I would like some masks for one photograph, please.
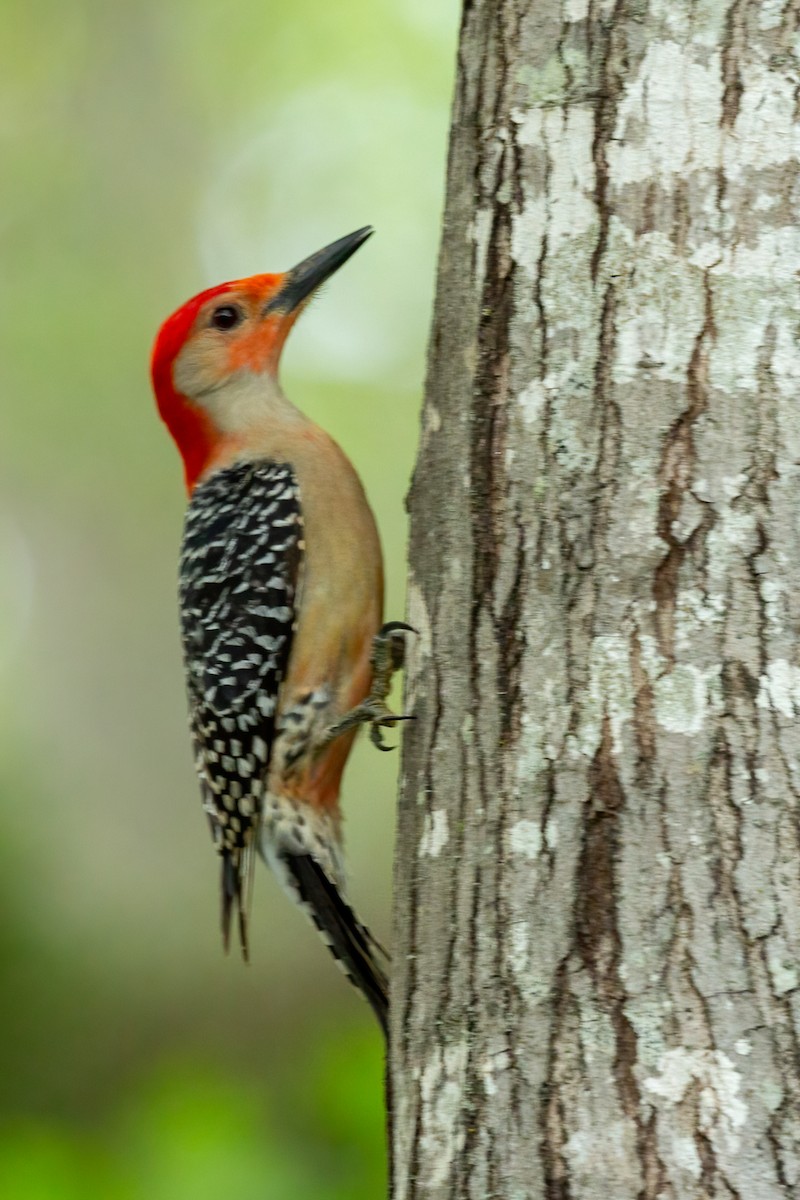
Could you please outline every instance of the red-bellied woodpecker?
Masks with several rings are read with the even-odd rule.
[[[180,563],[180,616],[193,742],[204,805],[222,861],[222,928],[227,947],[232,911],[237,910],[242,950],[247,956],[247,912],[254,848],[275,871],[286,890],[305,907],[343,968],[365,995],[386,1029],[387,987],[381,949],[344,899],[339,800],[340,779],[359,723],[371,722],[373,742],[381,743],[380,727],[399,720],[385,705],[392,671],[403,663],[403,624],[382,626],[383,578],[381,550],[374,519],[357,474],[337,444],[284,396],[276,374],[286,334],[313,293],[373,232],[367,227],[337,241],[284,274],[265,274],[219,285],[191,299],[164,323],[153,346],[152,377],[159,410],[182,455],[189,498]]]

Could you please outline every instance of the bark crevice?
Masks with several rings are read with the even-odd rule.
[[[406,730],[397,855],[392,1057],[395,1200],[708,1200],[709,1196],[786,1200],[800,1190],[800,836],[800,748],[799,359],[798,62],[794,0],[656,4],[644,0],[470,0],[464,6],[449,156],[447,199],[419,456],[410,493],[410,623],[422,631],[408,668],[409,699],[419,718]]]

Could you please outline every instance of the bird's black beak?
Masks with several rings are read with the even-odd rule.
[[[374,232],[373,227],[366,226],[330,244],[310,256],[286,273],[285,280],[263,309],[263,316],[275,313],[289,314],[295,311],[315,290],[347,261],[352,255]]]

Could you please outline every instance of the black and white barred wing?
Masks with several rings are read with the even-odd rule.
[[[237,909],[242,950],[247,956],[247,896],[253,853],[253,829],[261,811],[267,771],[274,738],[277,697],[291,649],[302,548],[302,520],[296,480],[288,464],[244,463],[219,471],[195,489],[186,514],[180,568],[180,615],[192,731],[204,803],[222,859],[222,927],[227,947],[232,910]]]

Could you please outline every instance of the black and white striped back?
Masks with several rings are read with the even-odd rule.
[[[245,891],[252,847],[252,827],[261,810],[266,774],[275,734],[277,695],[286,670],[296,618],[295,603],[303,549],[303,528],[297,481],[288,464],[260,461],[240,463],[217,472],[195,489],[186,514],[181,556],[179,593],[181,630],[196,762],[213,831],[223,857],[223,931],[227,940],[232,908],[238,908],[243,949],[246,953]]]

